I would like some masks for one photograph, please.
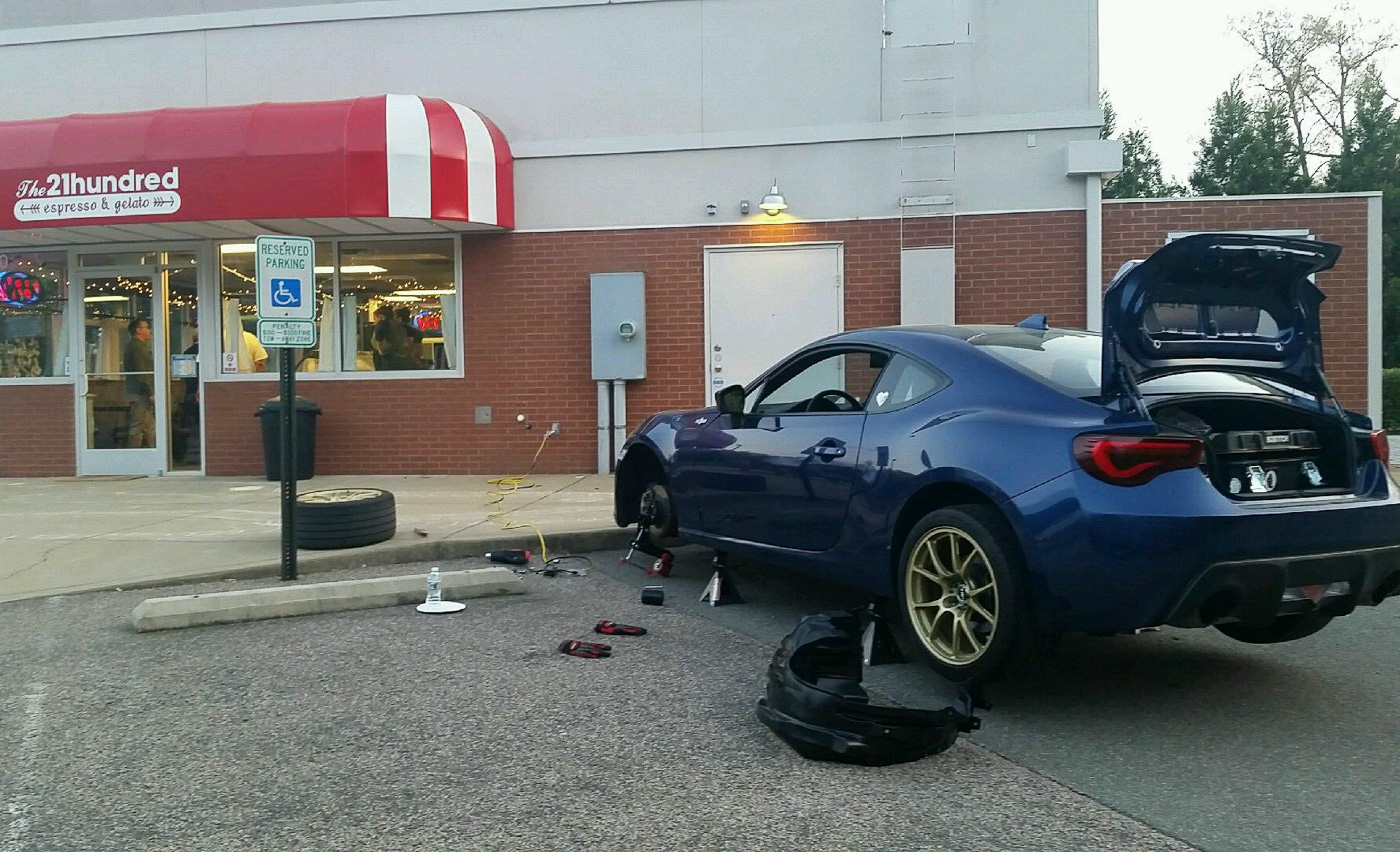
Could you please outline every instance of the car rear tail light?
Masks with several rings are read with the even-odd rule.
[[[1381,461],[1383,466],[1389,466],[1390,462],[1390,448],[1387,433],[1383,430],[1379,430],[1371,433],[1371,441],[1376,457]]]
[[[1143,484],[1166,472],[1197,467],[1201,463],[1204,452],[1204,442],[1196,438],[1135,437],[1098,435],[1080,435],[1074,441],[1074,455],[1081,467],[1097,479],[1113,485],[1134,486]]]

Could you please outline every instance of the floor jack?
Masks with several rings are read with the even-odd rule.
[[[630,543],[628,552],[619,562],[644,568],[648,575],[669,576],[673,560],[672,552],[655,544],[650,538],[646,528],[655,522],[655,517],[652,513],[650,505],[643,507],[643,513],[639,519],[637,532]],[[654,561],[649,565],[640,565],[632,559],[637,552],[653,557]]]
[[[707,602],[712,606],[718,606],[744,603],[743,599],[727,572],[728,562],[727,554],[722,551],[717,551],[713,560],[714,574],[700,597],[700,602]]]

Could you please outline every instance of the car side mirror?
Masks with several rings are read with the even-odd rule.
[[[715,400],[721,414],[727,414],[736,416],[743,415],[745,396],[744,386],[740,385],[730,385],[715,393]]]

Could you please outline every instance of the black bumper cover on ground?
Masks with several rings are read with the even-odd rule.
[[[850,612],[838,611],[807,615],[783,641],[769,668],[766,695],[757,705],[758,718],[805,758],[878,766],[911,761],[947,750],[955,741],[959,732],[975,731],[979,725],[969,693],[944,680],[943,687],[949,698],[947,707],[939,711],[870,705],[868,693],[861,687],[863,618]]]

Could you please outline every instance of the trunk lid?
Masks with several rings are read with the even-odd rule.
[[[1120,269],[1104,297],[1102,376],[1103,399],[1139,402],[1136,387],[1140,382],[1157,376],[1202,370],[1242,373],[1278,381],[1320,397],[1332,396],[1322,371],[1319,307],[1325,297],[1309,277],[1334,266],[1341,246],[1302,238],[1243,234],[1197,234],[1171,242],[1143,261],[1130,262]]]

